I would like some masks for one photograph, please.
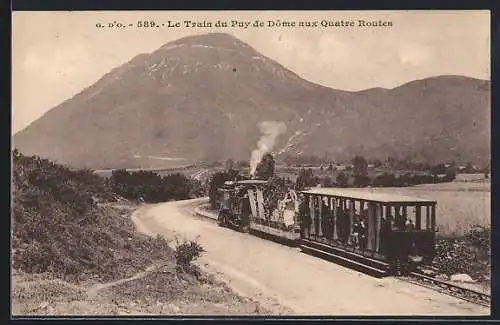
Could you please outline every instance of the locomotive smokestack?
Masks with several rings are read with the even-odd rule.
[[[275,144],[275,142],[278,136],[286,131],[286,127],[285,123],[281,122],[273,121],[264,121],[259,124],[259,128],[263,134],[257,143],[257,148],[253,150],[251,155],[250,162],[250,175],[252,179],[255,179],[255,173],[257,166],[262,159],[265,154],[271,151]]]

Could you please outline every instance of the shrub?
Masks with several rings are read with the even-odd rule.
[[[368,176],[364,175],[356,174],[358,175],[354,175],[354,185],[357,187],[365,187],[369,185],[370,183],[370,179]]]
[[[436,256],[433,263],[441,270],[448,275],[459,273],[465,273],[476,279],[481,279],[482,276],[490,277],[491,268],[491,255],[490,236],[491,232],[488,228],[481,226],[473,226],[462,238],[444,238],[438,239],[436,247]]]
[[[335,184],[334,183],[330,177],[329,176],[325,176],[322,181],[322,186],[325,187],[331,187]]]
[[[394,175],[386,173],[382,173],[384,174],[377,175],[372,181],[372,186],[375,187],[391,187],[395,186],[396,180]]]
[[[176,263],[180,270],[186,271],[188,272],[193,271],[192,262],[198,259],[201,255],[205,251],[202,246],[195,241],[185,241],[182,243],[177,245],[175,249],[174,254],[176,261]]]
[[[479,257],[485,259],[490,258],[491,250],[491,233],[490,229],[480,225],[473,225],[469,231],[465,234],[465,239],[471,246],[477,250]]]
[[[302,190],[308,187],[315,185],[314,182],[314,178],[312,169],[308,169],[302,168],[299,172],[298,176],[296,180],[296,190]]]
[[[447,170],[445,175],[443,179],[443,182],[452,182],[456,177],[456,173],[454,169],[450,169],[448,170]]]
[[[146,202],[157,203],[172,200],[182,200],[201,196],[205,194],[202,184],[198,180],[192,179],[180,173],[174,173],[163,177],[151,171],[142,171],[130,173],[123,169],[113,171],[110,180],[112,190],[118,194],[128,199],[135,200],[142,200]]]
[[[348,186],[348,177],[344,172],[340,172],[337,176],[336,179],[336,184],[339,188],[340,187],[344,188]]]
[[[268,153],[263,156],[261,160],[258,164],[255,171],[255,176],[259,179],[267,180],[268,179],[274,176],[275,164],[274,157],[270,154]]]

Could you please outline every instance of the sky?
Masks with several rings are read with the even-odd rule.
[[[275,60],[307,80],[333,88],[353,91],[376,87],[392,88],[413,80],[440,75],[460,75],[490,80],[490,11],[297,11],[261,12],[209,11],[203,12],[185,11],[69,12],[12,12],[12,133],[19,131],[51,109],[94,83],[113,68],[125,63],[140,53],[150,53],[169,42],[185,36],[215,32],[229,33],[250,45],[262,54]],[[97,28],[96,23],[120,22],[129,25],[145,20],[159,22],[207,21],[213,24],[217,21],[263,21],[265,27],[243,27],[211,28],[204,27],[114,28]],[[280,22],[318,21],[318,27],[269,27],[269,21]],[[345,27],[321,26],[321,22],[339,22],[352,20],[355,25]],[[385,22],[391,26],[359,26],[359,20]]]

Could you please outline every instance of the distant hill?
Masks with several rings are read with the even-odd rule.
[[[490,82],[459,76],[443,76],[413,81],[393,89],[376,88],[357,92],[336,90],[308,82],[276,62],[262,55],[245,43],[227,34],[208,34],[183,38],[166,44],[151,54],[141,54],[122,66],[115,68],[94,84],[50,111],[14,136],[13,144],[25,154],[35,154],[77,167],[104,168],[169,166],[209,159],[248,159],[260,136],[258,123],[267,119],[286,122],[286,132],[279,137],[275,149],[284,153],[327,155],[334,159],[349,159],[356,154],[384,159],[389,155],[433,162],[451,159],[484,163],[490,160]]]

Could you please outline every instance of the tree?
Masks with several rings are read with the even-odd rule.
[[[333,182],[331,178],[329,176],[325,176],[323,179],[322,183],[323,187],[331,187],[333,186]]]
[[[452,182],[456,177],[456,172],[455,168],[451,168],[451,167],[446,170],[445,177],[443,179],[444,182]]]
[[[304,168],[302,168],[299,172],[299,173],[296,179],[296,184],[295,189],[299,191],[304,189],[306,186],[306,172]]]
[[[266,180],[270,178],[274,175],[274,171],[275,163],[273,156],[268,153],[263,156],[263,157],[261,161],[257,166],[255,174],[257,178],[261,179]]]
[[[364,157],[360,156],[355,156],[352,162],[353,165],[354,183],[357,186],[363,187],[368,185],[370,180],[369,179],[367,175],[368,175],[368,163],[366,159]]]
[[[341,172],[337,175],[336,180],[336,185],[339,187],[347,187],[348,185],[348,179],[347,175],[343,172]]]
[[[472,173],[474,172],[474,168],[471,162],[467,162],[464,172],[467,173]]]
[[[431,174],[435,175],[444,174],[447,172],[447,169],[444,163],[442,163],[432,166],[430,170]]]
[[[370,178],[366,175],[354,175],[354,185],[357,187],[365,187],[369,185],[370,183]]]
[[[296,190],[302,190],[313,185],[314,182],[312,169],[308,169],[302,168],[300,171],[298,176],[296,180]]]
[[[391,187],[395,186],[396,182],[396,177],[392,174],[384,173],[379,175],[378,175],[374,178],[372,182],[372,186],[377,187]]]
[[[189,198],[190,194],[190,182],[188,177],[183,174],[179,173],[173,173],[175,174],[170,174],[164,177],[163,178],[164,195],[169,199],[180,200]]]
[[[392,157],[388,157],[387,160],[387,164],[388,164],[390,168],[395,168],[398,162],[396,158]]]
[[[355,156],[352,162],[353,166],[353,173],[356,175],[365,176],[368,174],[367,167],[368,169],[368,164],[366,159],[364,157],[360,156]]]
[[[225,169],[226,171],[230,171],[234,169],[234,167],[235,163],[234,163],[233,159],[227,159],[225,163]]]

